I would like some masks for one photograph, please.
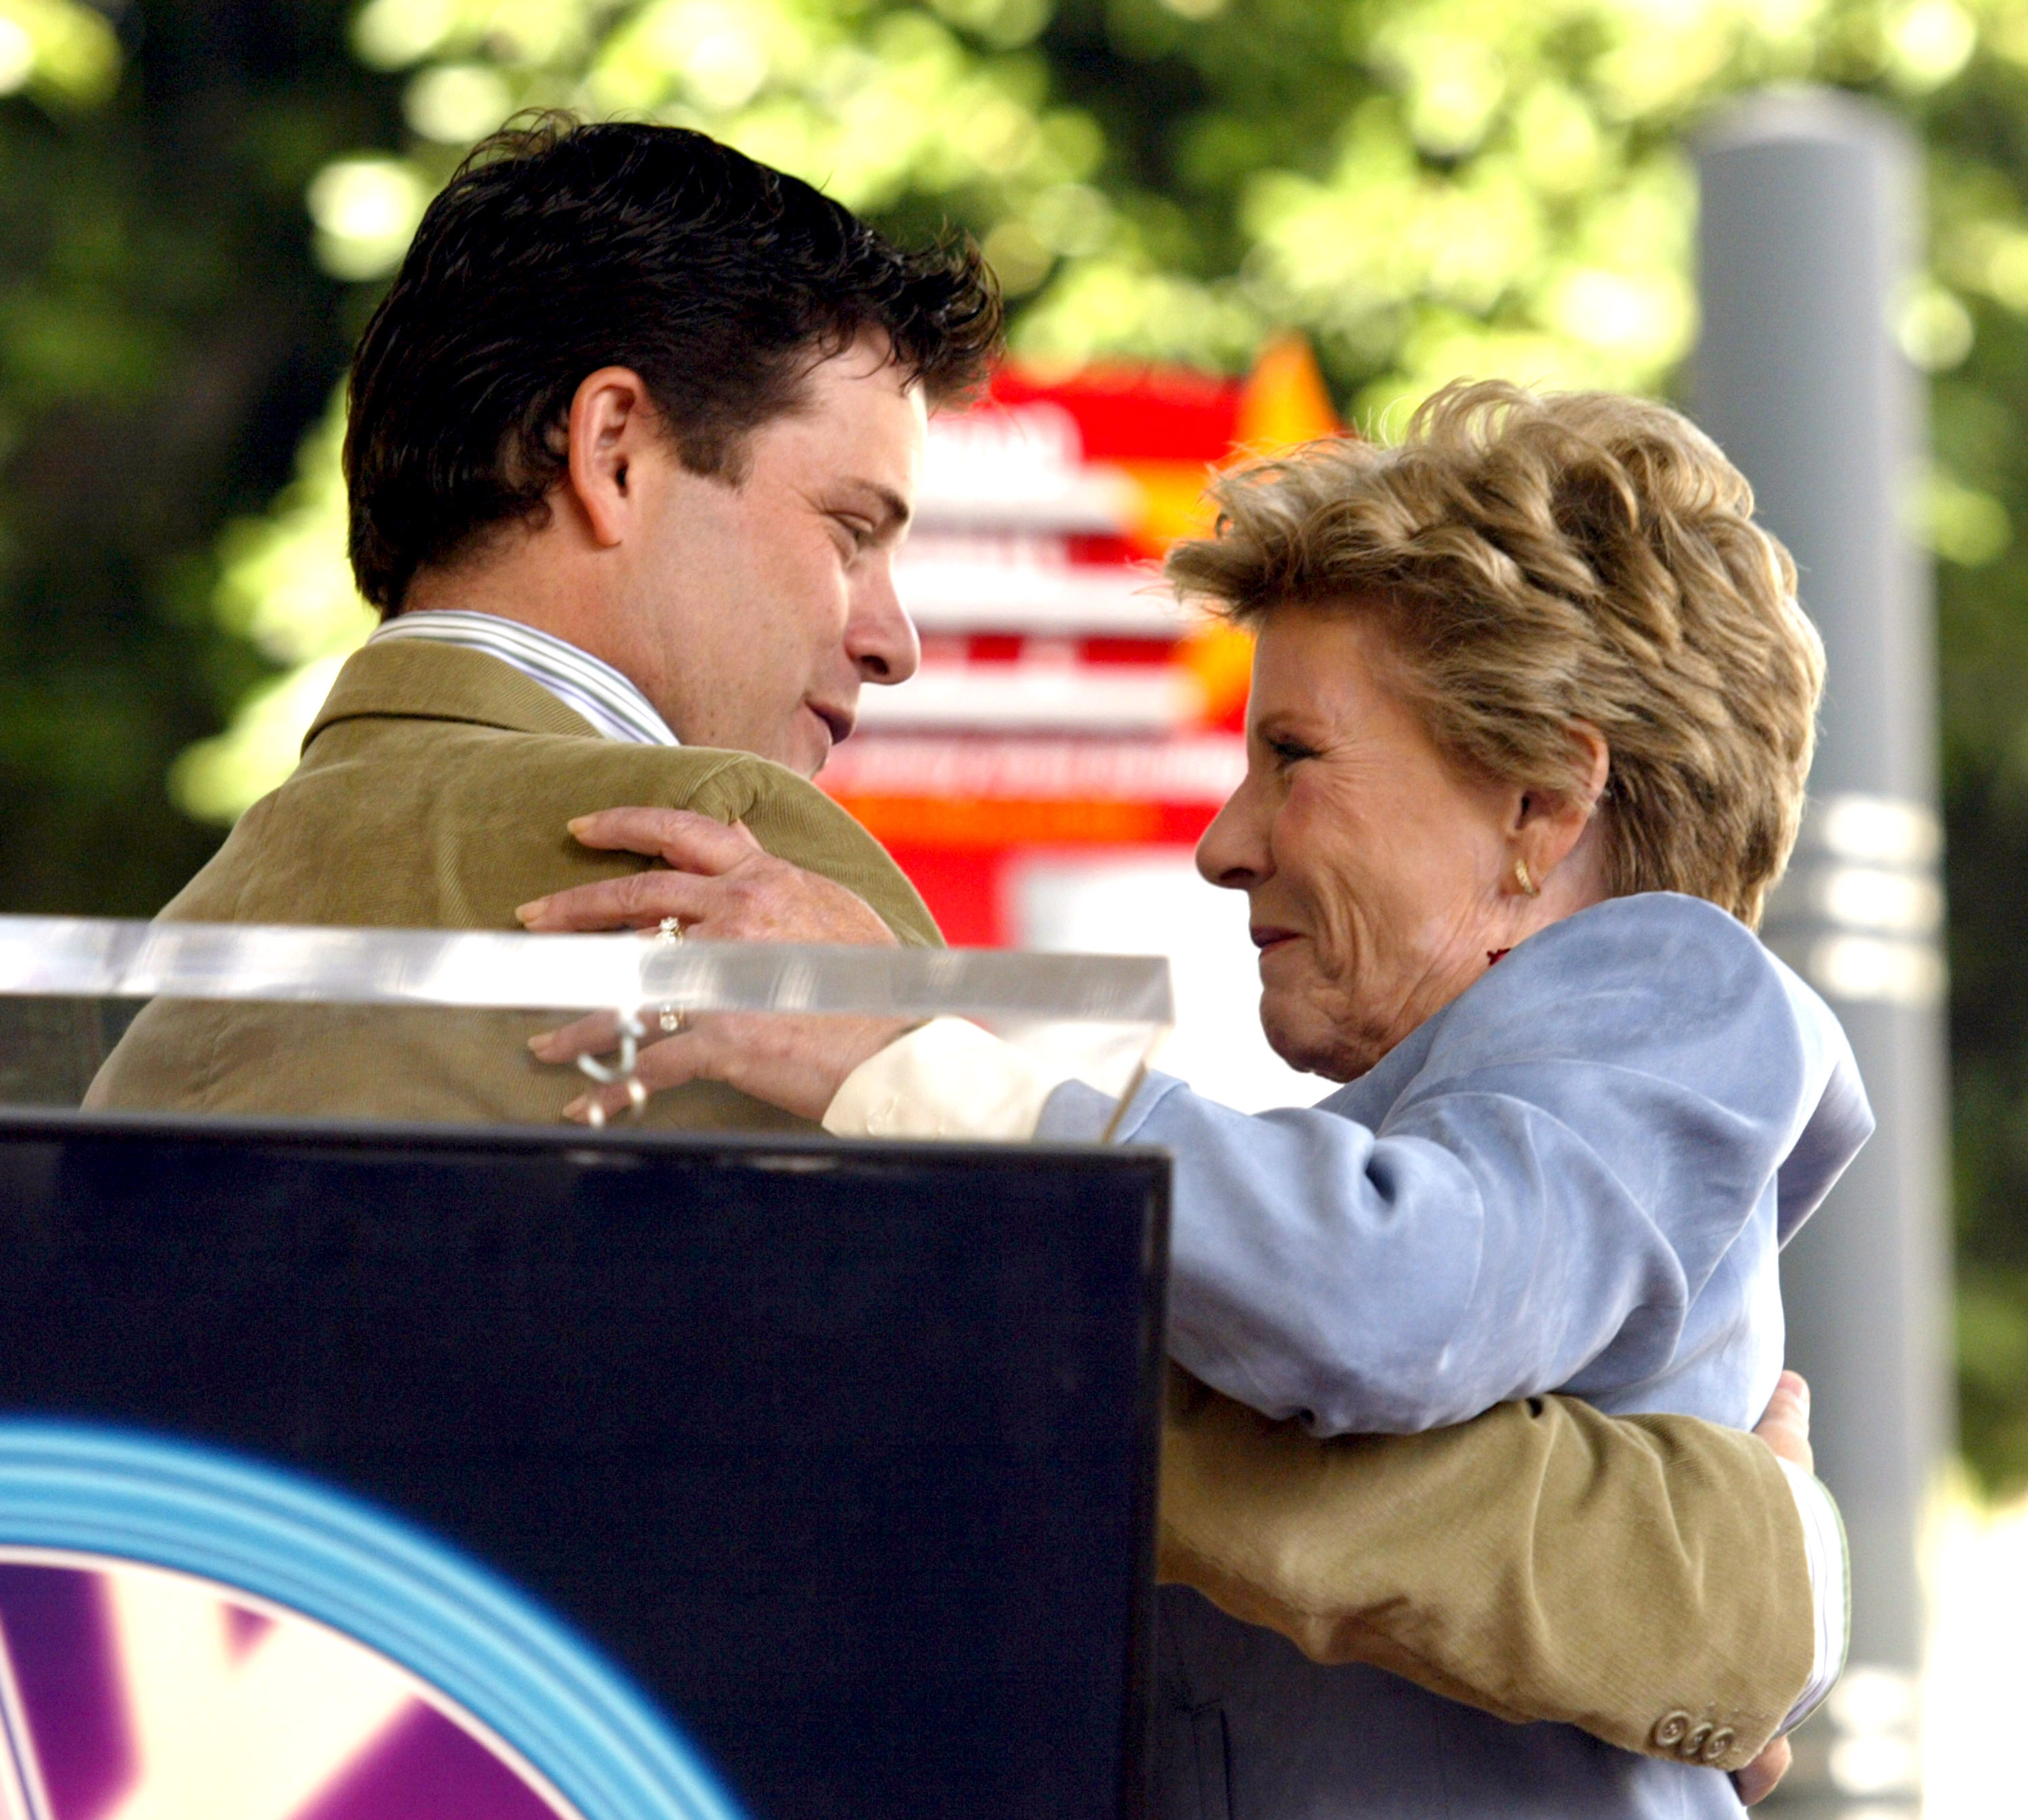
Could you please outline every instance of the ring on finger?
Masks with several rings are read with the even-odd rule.
[[[685,940],[685,927],[679,917],[669,915],[660,919],[653,938],[659,945],[679,945]],[[683,1010],[673,1005],[665,1004],[660,1008],[657,1020],[659,1029],[665,1034],[672,1035],[681,1032],[686,1026],[687,1019]]]

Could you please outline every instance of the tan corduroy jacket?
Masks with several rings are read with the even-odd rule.
[[[1800,1519],[1774,1458],[1755,1439],[1669,1416],[1614,1422],[1582,1404],[1545,1397],[1428,1435],[1319,1441],[1230,1402],[1172,1369],[1164,1444],[1160,1574],[1193,1585],[1233,1615],[1278,1629],[1323,1661],[1367,1661],[1504,1718],[1571,1722],[1622,1748],[1670,1755],[1662,1740],[1731,1734],[1720,1765],[1735,1769],[1757,1753],[1800,1692],[1812,1667],[1813,1606]],[[163,913],[179,919],[512,929],[517,903],[645,863],[579,848],[564,827],[574,815],[623,805],[665,805],[744,822],[768,849],[857,890],[906,942],[940,939],[920,898],[875,842],[811,784],[750,755],[610,742],[531,679],[483,653],[419,641],[369,646],[347,663],[289,781],[246,813],[220,852]],[[552,1122],[579,1088],[574,1074],[532,1062],[524,1038],[553,1017],[157,1003],[144,1010],[95,1081],[87,1104],[109,1108]],[[801,1123],[724,1089],[704,1085],[657,1097],[649,1115],[664,1124],[780,1128]]]
[[[875,841],[820,791],[783,768],[742,753],[627,744],[606,739],[537,682],[484,653],[417,640],[370,645],[348,661],[306,738],[302,764],[286,782],[246,812],[219,853],[162,912],[176,920],[514,930],[516,904],[564,887],[638,870],[643,860],[581,848],[566,830],[571,817],[617,805],[670,805],[745,823],[769,851],[844,882],[872,904],[905,944],[938,945],[941,937],[920,898]],[[87,1104],[222,1112],[553,1123],[586,1084],[575,1071],[536,1063],[526,1038],[561,1021],[557,1015],[248,1005],[158,1001],[143,1011],[95,1081]],[[707,1128],[816,1129],[811,1124],[712,1082],[658,1095],[646,1110],[649,1123]]]

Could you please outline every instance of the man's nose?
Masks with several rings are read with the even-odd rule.
[[[1228,889],[1250,890],[1264,882],[1274,871],[1266,824],[1250,779],[1242,782],[1225,803],[1199,842],[1194,858],[1199,874],[1213,885]]]
[[[846,631],[846,649],[863,681],[876,684],[896,685],[912,677],[920,666],[921,647],[917,631],[902,605],[894,584],[891,563],[883,561],[870,566],[854,591]]]

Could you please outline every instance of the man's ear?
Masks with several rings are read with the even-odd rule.
[[[582,510],[592,538],[601,547],[615,547],[624,541],[633,522],[638,501],[633,472],[649,437],[658,434],[654,408],[644,381],[630,368],[609,366],[594,372],[583,380],[573,397],[568,425],[568,487]]]
[[[1530,790],[1520,793],[1511,836],[1514,855],[1524,862],[1530,877],[1539,886],[1571,855],[1592,823],[1609,775],[1611,752],[1601,732],[1589,723],[1573,723],[1569,729],[1581,782],[1567,793]]]

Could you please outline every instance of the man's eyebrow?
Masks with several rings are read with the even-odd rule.
[[[879,508],[881,531],[905,527],[912,516],[912,509],[907,501],[890,488],[874,482],[855,479],[847,484],[869,496]]]

